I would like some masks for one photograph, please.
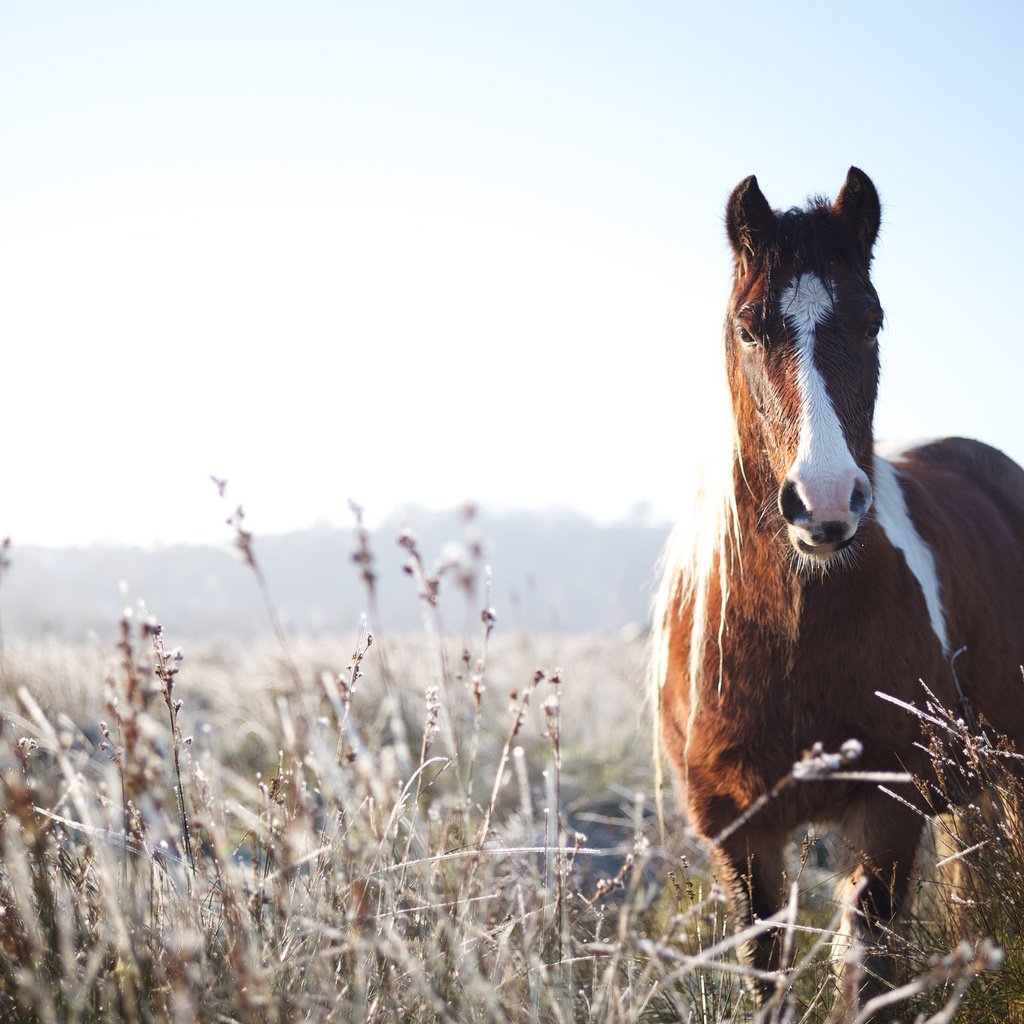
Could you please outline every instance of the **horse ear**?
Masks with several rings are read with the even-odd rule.
[[[835,202],[834,211],[856,242],[860,256],[866,265],[870,264],[874,244],[878,234],[881,218],[881,208],[878,194],[869,177],[857,167],[851,166],[844,184]]]
[[[738,184],[733,191],[727,204],[726,221],[728,236],[737,261],[753,256],[760,240],[775,227],[776,217],[760,189],[756,177],[751,175]]]

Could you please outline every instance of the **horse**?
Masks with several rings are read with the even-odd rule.
[[[740,182],[728,200],[725,220],[734,266],[721,346],[731,422],[717,468],[699,495],[693,520],[678,523],[666,550],[655,608],[653,670],[658,742],[677,775],[683,811],[699,837],[713,844],[712,861],[739,930],[780,910],[784,843],[797,827],[813,822],[835,827],[858,861],[845,880],[843,934],[869,945],[904,909],[926,808],[914,786],[901,786],[902,802],[863,782],[826,780],[776,787],[808,750],[860,750],[859,771],[928,774],[919,719],[876,693],[913,704],[923,682],[948,709],[967,701],[998,732],[1019,745],[1024,738],[1024,471],[1000,451],[974,440],[950,437],[885,452],[875,444],[873,424],[884,313],[869,274],[882,215],[878,192],[867,174],[852,166],[835,201],[815,196],[804,207],[781,211],[771,208],[753,175]],[[779,969],[776,936],[768,932],[740,946],[741,961],[763,972]],[[849,1013],[879,987],[840,967],[839,1004]],[[881,953],[862,977],[892,975]],[[769,992],[755,983],[755,1001],[762,1006]]]

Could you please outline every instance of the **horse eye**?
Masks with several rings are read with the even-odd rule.
[[[869,325],[865,330],[864,335],[866,341],[872,344],[876,343],[883,325],[882,321],[875,321]]]
[[[738,325],[737,330],[737,334],[744,347],[748,349],[755,349],[759,344],[759,340],[744,327]]]

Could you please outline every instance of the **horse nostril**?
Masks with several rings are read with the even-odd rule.
[[[809,515],[809,511],[799,496],[795,482],[788,479],[780,489],[778,502],[780,511],[785,521],[791,525],[796,524],[798,520],[806,519]]]
[[[860,483],[856,483],[850,496],[850,512],[855,516],[859,518],[863,516],[870,506],[872,500],[869,485],[866,489]]]

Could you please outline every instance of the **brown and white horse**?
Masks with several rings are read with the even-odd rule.
[[[661,741],[676,771],[689,821],[704,839],[725,836],[712,851],[719,879],[727,888],[738,928],[779,910],[783,844],[795,827],[810,821],[834,824],[860,858],[848,883],[862,886],[861,913],[848,915],[847,927],[869,933],[901,909],[922,830],[922,815],[863,782],[819,781],[786,788],[751,815],[755,803],[818,741],[833,752],[850,739],[861,742],[860,770],[928,773],[917,718],[875,696],[878,690],[909,702],[921,698],[921,680],[950,708],[957,706],[958,687],[995,729],[1024,745],[1024,471],[1003,454],[978,442],[948,437],[882,457],[872,437],[883,310],[868,273],[881,216],[877,192],[865,173],[852,167],[834,204],[815,198],[803,209],[773,211],[752,175],[737,186],[727,204],[727,229],[734,257],[733,285],[724,327],[724,360],[733,424],[720,485],[704,491],[695,521],[678,525],[669,548],[656,613],[655,661]],[[748,963],[766,970],[774,961],[769,934],[743,950]],[[915,787],[902,786],[901,794],[915,803]]]

